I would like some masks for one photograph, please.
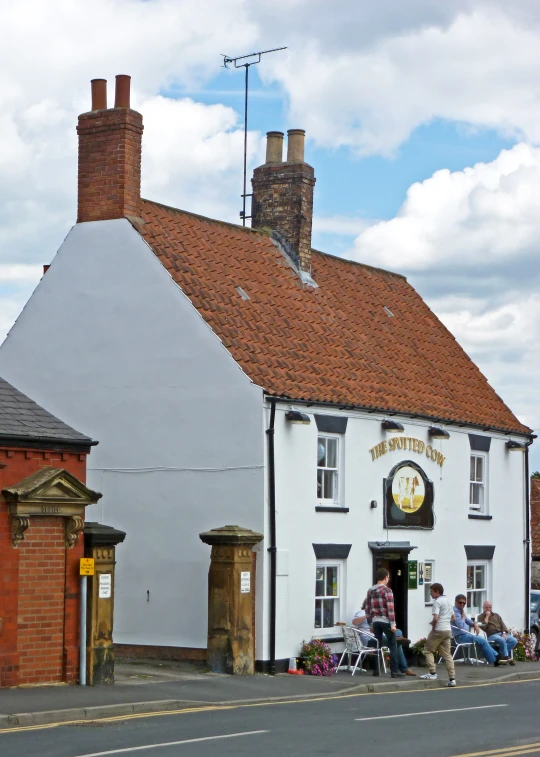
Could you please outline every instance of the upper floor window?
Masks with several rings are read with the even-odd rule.
[[[469,500],[470,506],[470,510],[481,513],[486,512],[487,506],[487,455],[477,452],[470,454],[470,496]]]
[[[324,505],[339,505],[339,471],[340,449],[340,439],[338,436],[320,435],[317,441],[317,498],[319,502]]]

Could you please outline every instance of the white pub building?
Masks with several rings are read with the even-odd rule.
[[[281,670],[305,638],[339,636],[338,622],[350,622],[380,566],[388,567],[396,599],[398,625],[413,642],[429,632],[429,583],[441,582],[449,596],[466,592],[472,616],[489,597],[509,626],[527,627],[529,578],[528,447],[532,437],[404,276],[330,255],[311,249],[314,170],[304,160],[304,131],[290,129],[285,157],[282,132],[268,133],[266,162],[253,173],[252,228],[233,225],[140,198],[142,116],[129,107],[129,77],[119,77],[115,107],[107,107],[104,81],[94,80],[92,110],[79,116],[78,218],[0,350],[0,374],[53,413],[100,441],[88,469],[88,485],[106,495],[87,515],[128,532],[117,567],[115,642],[125,647],[158,647],[166,654],[201,656],[206,645],[209,551],[198,533],[232,523],[264,534],[256,550],[256,658],[260,670]]]

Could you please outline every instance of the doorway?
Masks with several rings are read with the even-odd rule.
[[[389,571],[390,577],[389,586],[392,590],[394,595],[394,599],[397,628],[401,630],[404,636],[407,637],[408,629],[408,555],[400,552],[382,552],[373,553],[373,583],[376,583],[376,573],[378,569],[383,568]]]

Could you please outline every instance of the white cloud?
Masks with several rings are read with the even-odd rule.
[[[290,99],[291,120],[302,125],[319,144],[333,147],[347,146],[359,154],[392,154],[417,127],[437,119],[460,121],[477,127],[497,129],[501,133],[540,143],[540,102],[536,72],[540,66],[540,7],[515,10],[514,5],[493,1],[485,2],[431,3],[431,11],[425,3],[417,2],[408,21],[397,10],[395,19],[382,28],[380,13],[375,13],[373,34],[366,33],[363,14],[372,3],[359,2],[341,22],[345,35],[340,46],[335,38],[335,25],[329,18],[336,5],[329,6],[317,17],[314,13],[309,24],[310,36],[295,36],[295,43],[286,54],[269,58],[262,75],[281,81]],[[355,33],[358,37],[356,46],[350,38]],[[386,3],[378,5],[387,13]],[[400,4],[409,12],[409,4]]]
[[[459,276],[468,269],[473,271],[483,269],[485,277],[519,271],[518,261],[533,265],[533,273],[539,271],[536,262],[540,245],[540,149],[522,143],[504,151],[491,163],[479,163],[462,171],[451,172],[446,169],[438,171],[431,177],[410,187],[405,200],[396,217],[370,226],[355,241],[356,257],[366,262],[376,259],[382,265],[406,271],[437,270],[460,267]]]
[[[452,302],[435,300],[427,301],[464,348],[481,368],[490,382],[523,422],[540,431],[540,407],[537,397],[537,388],[540,382],[540,344],[537,337],[540,332],[540,295],[534,294],[520,298],[519,293],[510,293],[509,302],[499,305],[487,301],[479,312],[476,304],[472,310],[453,307]]]

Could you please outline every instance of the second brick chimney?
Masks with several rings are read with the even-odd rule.
[[[120,75],[116,77],[115,107],[107,109],[106,81],[102,79],[92,80],[92,110],[79,116],[77,130],[79,138],[78,184],[78,222],[118,219],[128,216],[139,216],[141,181],[141,146],[143,127],[141,114],[130,108],[130,76]]]
[[[314,169],[304,161],[304,149],[305,131],[300,129],[289,129],[288,134],[287,162],[283,162],[283,132],[267,132],[267,147],[265,164],[255,169],[253,174],[252,227],[257,228],[268,227],[278,232],[298,258],[300,267],[304,272],[311,273],[311,244],[314,188],[315,182]]]

